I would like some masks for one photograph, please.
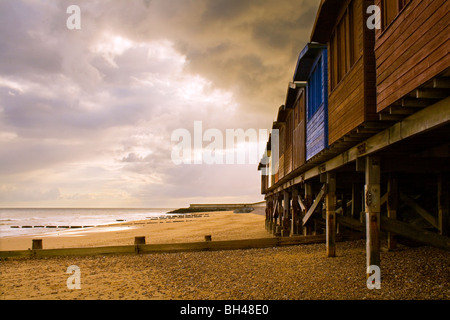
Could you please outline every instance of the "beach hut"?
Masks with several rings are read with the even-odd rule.
[[[286,143],[286,127],[287,111],[285,105],[281,105],[278,110],[277,119],[273,124],[272,131],[277,130],[279,138],[278,141],[278,154],[272,152],[272,161],[274,161],[274,183],[276,183],[280,180],[285,176],[285,152],[287,144]]]
[[[373,1],[357,0],[346,1],[336,0],[322,0],[320,4],[311,36],[311,41],[326,44],[328,48],[328,143],[332,145],[338,142],[344,142],[345,138],[353,139],[352,135],[357,133],[368,123],[378,119],[376,112],[375,63],[374,49],[374,30],[367,28],[366,21],[368,16],[366,13],[367,5]]]
[[[300,54],[298,60],[296,69],[293,80],[294,87],[298,86],[302,87],[301,93],[297,103],[299,107],[298,116],[298,122],[300,126],[306,124],[304,141],[297,141],[301,146],[305,145],[305,161],[309,160],[323,150],[328,147],[328,82],[328,69],[327,48],[325,45],[314,43],[308,43]],[[301,153],[302,147],[299,147]]]

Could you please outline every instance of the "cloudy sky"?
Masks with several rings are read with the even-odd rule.
[[[185,129],[194,136],[194,121],[201,122],[203,131],[214,128],[225,135],[226,130],[270,129],[278,108],[284,101],[288,84],[292,78],[298,54],[308,41],[319,0],[93,0],[0,0],[0,207],[180,207],[195,203],[260,201],[260,175],[255,164],[249,160],[244,164],[175,164],[172,155],[177,142],[171,139],[176,129]],[[67,28],[67,8],[73,4],[80,6],[81,28],[73,31]],[[239,146],[222,152],[234,153]],[[212,143],[204,140],[202,147]]]

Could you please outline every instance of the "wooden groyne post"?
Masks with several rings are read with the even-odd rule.
[[[135,237],[135,242],[134,240],[135,248],[135,252],[138,253],[140,252],[140,245],[145,245],[146,243],[145,236],[139,236]]]
[[[32,250],[39,250],[43,249],[43,243],[42,239],[32,239]]]

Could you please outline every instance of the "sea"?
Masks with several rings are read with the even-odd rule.
[[[0,237],[5,237],[40,234],[71,229],[88,228],[96,226],[107,225],[140,220],[163,218],[172,215],[168,212],[176,208],[125,209],[127,208],[115,209],[64,209],[50,208],[28,209],[16,208],[12,209],[0,208]]]

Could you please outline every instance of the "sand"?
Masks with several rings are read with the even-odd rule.
[[[222,251],[113,256],[59,257],[41,259],[9,260],[0,262],[0,299],[78,299],[93,300],[119,299],[180,300],[231,299],[248,300],[351,299],[427,299],[448,300],[450,296],[450,253],[430,247],[406,248],[396,252],[382,252],[382,281],[380,290],[369,290],[366,285],[365,270],[365,243],[361,241],[337,243],[338,257],[326,258],[324,244],[318,244],[276,248]],[[80,267],[81,290],[68,290],[66,283],[69,276],[66,271],[71,264]]]
[[[450,252],[424,246],[412,248],[399,245],[399,251],[391,252],[383,250],[381,256],[381,269],[382,281],[380,290],[368,290],[366,283],[365,267],[366,259],[364,240],[337,243],[337,258],[326,258],[325,244],[317,244],[275,248],[202,252],[116,255],[79,257],[66,257],[7,259],[0,262],[0,299],[62,299],[103,300],[114,299],[133,300],[137,299],[154,300],[204,300],[231,299],[248,300],[359,299],[425,299],[448,300],[450,296]],[[135,229],[91,234],[83,236],[43,238],[47,246],[59,244],[70,245],[103,244],[114,241],[124,244],[133,241],[135,235],[148,235],[152,242],[188,241],[202,241],[206,230],[216,240],[268,236],[264,229],[264,216],[253,214],[235,214],[229,212],[211,214],[194,222],[145,225]],[[81,290],[72,290],[67,287],[67,268],[73,264],[80,268]]]
[[[265,216],[258,213],[235,214],[231,211],[225,212],[215,212],[199,213],[197,218],[181,218],[158,220],[146,220],[120,223],[108,226],[80,229],[71,229],[58,232],[53,231],[45,234],[0,238],[0,251],[17,250],[26,250],[31,248],[32,239],[43,239],[43,249],[81,247],[89,247],[123,245],[133,245],[135,236],[145,236],[147,244],[190,242],[204,241],[204,235],[211,235],[213,240],[229,240],[262,238],[271,236],[265,231],[264,224]]]

